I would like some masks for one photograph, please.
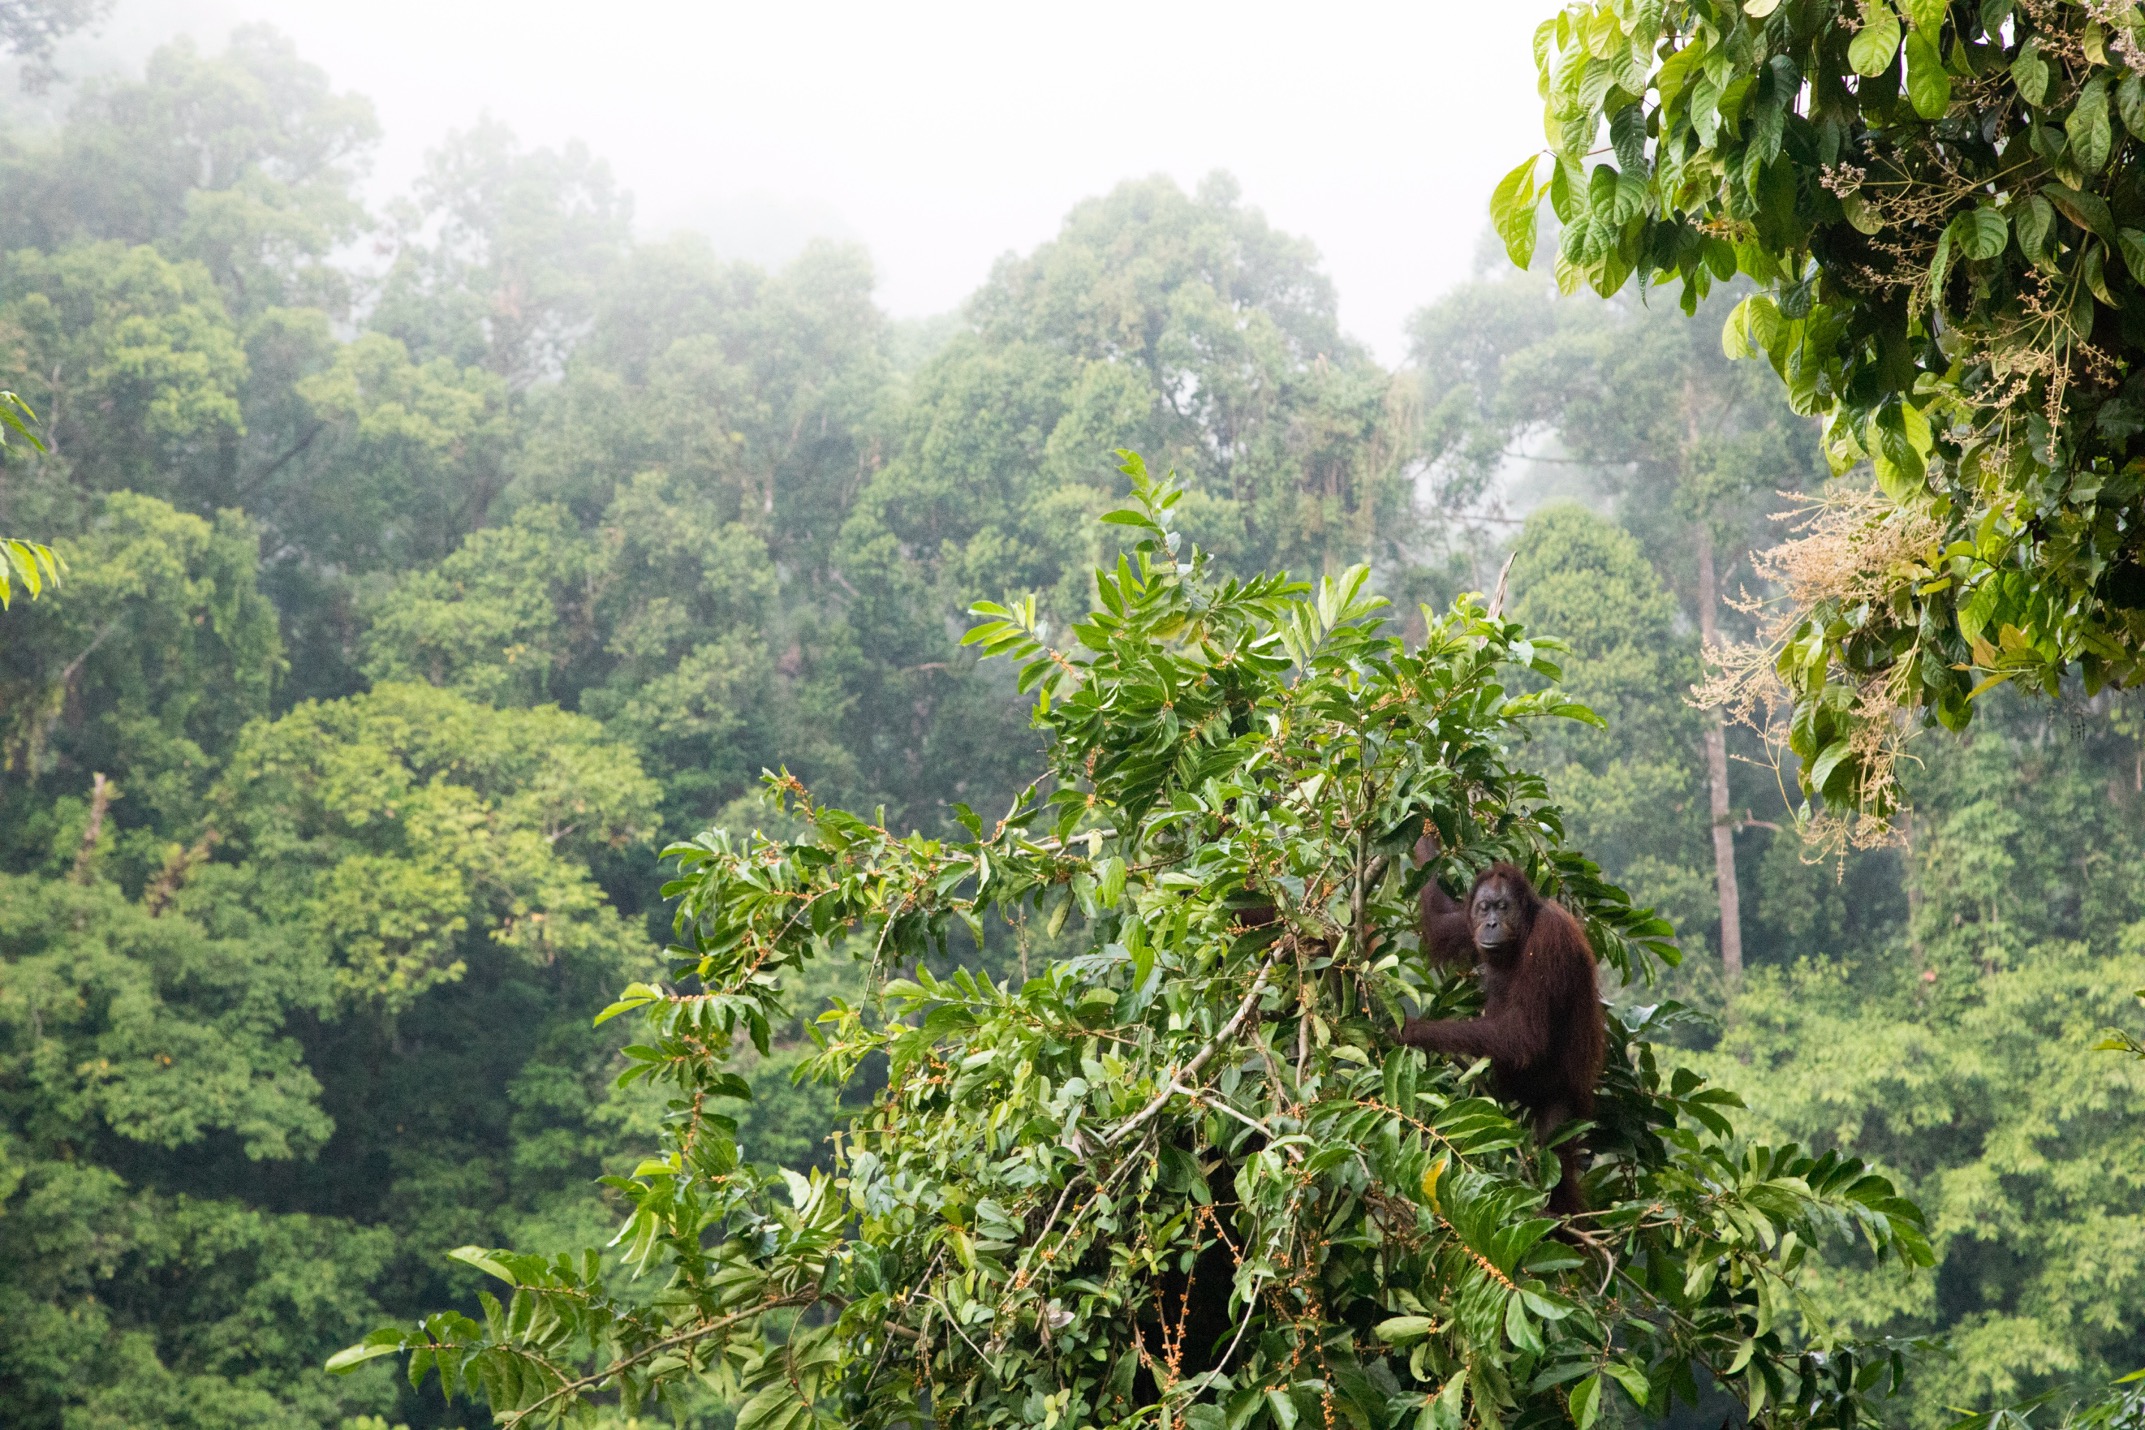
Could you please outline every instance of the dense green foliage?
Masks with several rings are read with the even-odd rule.
[[[2138,1033],[2137,954],[2145,934],[2140,765],[2145,708],[2108,691],[2088,700],[2073,686],[2058,705],[1999,698],[1959,748],[1928,746],[1904,777],[1915,808],[1902,845],[1816,861],[1789,823],[1792,764],[1775,775],[1776,752],[1746,737],[1732,771],[1735,809],[1757,815],[1736,835],[1749,973],[1729,1002],[1705,965],[1676,979],[1686,996],[1720,1009],[1723,1035],[1693,1039],[1693,1066],[1750,1102],[1749,1132],[1856,1153],[1899,1181],[1930,1213],[1937,1270],[1911,1284],[1845,1261],[1818,1271],[1816,1304],[1865,1335],[1951,1332],[1954,1352],[1922,1362],[1899,1413],[1916,1425],[1947,1424],[1950,1408],[2088,1388],[2145,1364],[2134,1250],[2145,1231],[2140,1070],[2092,1047],[2108,1024]],[[1663,427],[1694,364],[1693,392],[1716,404],[1749,389],[1711,347],[1710,331],[1634,305],[1550,302],[1519,275],[1465,288],[1418,320],[1427,345],[1465,323],[1472,340],[1463,365],[1438,381],[1503,451],[1524,434],[1524,414],[1546,413],[1549,490],[1616,500],[1614,521],[1567,506],[1538,510],[1519,536],[1512,606],[1532,627],[1571,635],[1564,684],[1611,718],[1605,735],[1573,726],[1536,745],[1576,837],[1616,876],[1674,915],[1688,949],[1709,918],[1696,864],[1705,821],[1691,712],[1656,672],[1694,667],[1693,498],[1710,503],[1722,556],[1765,544],[1765,513],[1785,503],[1762,487],[1810,470],[1812,440],[1751,407],[1734,423],[1721,474],[1756,477],[1742,490],[1703,480],[1708,465],[1659,461],[1664,446],[1619,442],[1619,425]],[[1732,607],[1720,615],[1730,635],[1753,629]]]
[[[1986,712],[1969,747],[1913,780],[1912,912],[1902,937],[1876,943],[1842,940],[1825,956],[1761,972],[1742,992],[1725,1038],[1696,1064],[1747,1097],[1760,1127],[1864,1156],[1902,1180],[1929,1212],[1940,1274],[1903,1295],[1900,1283],[1843,1264],[1822,1297],[1846,1321],[1867,1331],[1950,1328],[1956,1355],[1926,1366],[1917,1398],[1924,1424],[1944,1405],[1982,1404],[2044,1389],[2053,1377],[2092,1382],[2145,1364],[2145,1069],[2094,1047],[2108,1023],[2135,1016],[2129,995],[2145,977],[2145,905],[2135,742],[2096,710],[2058,726],[2015,700]]]
[[[1667,990],[1722,1019],[1656,1046],[1752,1103],[1751,1134],[1864,1158],[1931,1207],[1935,1276],[1902,1283],[1837,1253],[1811,1269],[1820,1311],[1869,1336],[1958,1330],[1972,1354],[1919,1374],[1906,1413],[2087,1383],[2145,1362],[2134,1283],[2111,1273],[2136,1240],[2135,1063],[2085,1049],[2105,1024],[2136,1035],[2138,711],[2107,694],[2051,712],[1993,706],[1966,751],[1924,750],[1910,845],[1807,866],[1766,747],[1731,731],[1724,770],[1747,975],[1729,998],[1702,718],[1684,702],[1708,609],[1728,640],[1761,634],[1728,600],[1777,533],[1775,490],[1814,488],[1824,454],[1762,373],[1664,305],[1554,297],[1543,274],[1470,282],[1419,315],[1408,365],[1389,372],[1340,333],[1316,257],[1212,179],[1193,193],[1146,179],[1079,206],[1056,239],[1001,266],[963,313],[926,325],[885,318],[861,253],[818,244],[777,273],[721,261],[693,238],[635,239],[627,200],[589,154],[521,149],[496,125],[449,138],[408,199],[369,215],[352,190],[376,126],[271,32],[244,30],[219,54],[170,45],[139,76],[80,85],[64,125],[0,128],[0,384],[31,405],[40,442],[0,444],[0,531],[51,544],[63,581],[0,614],[0,1401],[31,1427],[473,1425],[485,1412],[369,1366],[335,1379],[321,1362],[373,1326],[453,1305],[474,1316],[486,1275],[441,1253],[468,1243],[555,1252],[602,1242],[630,1209],[619,1175],[662,1133],[667,1088],[617,1085],[626,1020],[589,1024],[621,986],[663,973],[659,848],[713,826],[810,843],[809,826],[754,794],[771,767],[883,829],[969,844],[952,805],[1003,811],[1043,759],[1012,672],[957,646],[969,605],[1026,589],[1057,645],[1130,528],[1096,523],[1125,493],[1112,448],[1135,444],[1184,475],[1174,520],[1223,575],[1370,568],[1398,609],[1494,588],[1512,544],[1505,613],[1572,643],[1563,684],[1612,723],[1546,722],[1511,762],[1546,774],[1568,847],[1674,919],[1686,957]],[[831,1134],[888,1086],[875,1058],[846,1086],[794,1080],[827,997],[861,1006],[868,967],[833,956],[794,969],[765,1051],[737,1049],[722,1105],[751,1164],[831,1174]],[[942,993],[962,962],[1018,987],[1087,938],[1085,918],[1000,925],[928,963]],[[688,1412],[713,1427],[732,1413],[711,1389]],[[1715,551],[1715,601],[1699,582],[1701,542]],[[1417,1087],[1451,1096],[1441,1063]]]
[[[1033,600],[985,606],[969,641],[1020,663],[1047,741],[1047,770],[991,829],[961,805],[962,838],[902,837],[776,781],[807,823],[796,839],[709,837],[670,849],[680,866],[674,981],[631,985],[603,1016],[638,1015],[648,1027],[621,1076],[671,1093],[661,1150],[614,1184],[629,1201],[620,1259],[456,1251],[513,1289],[476,1320],[451,1312],[370,1336],[337,1365],[407,1352],[411,1375],[481,1395],[506,1425],[586,1418],[587,1397],[618,1391],[629,1410],[713,1382],[742,1396],[739,1429],[920,1424],[1292,1426],[1312,1415],[1357,1426],[1597,1422],[1611,1396],[1657,1412],[1698,1401],[1704,1373],[1780,1424],[1859,1424],[1885,1378],[1856,1373],[1854,1347],[1796,1345],[1785,1320],[1805,1251],[1834,1233],[1857,1234],[1877,1256],[1927,1262],[1919,1212],[1852,1159],[1734,1142],[1721,1093],[1655,1063],[1651,1009],[1621,1024],[1581,1233],[1559,1241],[1540,1211],[1557,1166],[1458,1069],[1388,1045],[1403,1003],[1464,1008],[1475,990],[1432,965],[1414,937],[1414,841],[1434,825],[1447,873],[1510,858],[1583,917],[1607,966],[1634,977],[1667,952],[1666,929],[1563,843],[1560,814],[1506,755],[1530,721],[1599,719],[1553,687],[1508,694],[1506,666],[1555,679],[1554,646],[1462,599],[1412,646],[1382,631],[1361,565],[1309,589],[1277,576],[1224,580],[1172,524],[1182,493],[1129,459],[1133,505],[1104,515],[1141,539],[1096,579],[1098,602],[1060,650],[1042,639]],[[804,965],[842,949],[873,970],[864,999],[825,1012],[817,1072],[838,1082],[883,1056],[888,1085],[843,1136],[832,1177],[784,1171],[788,1206],[741,1156],[720,1100],[744,1090],[726,1066],[737,1041],[764,1046]],[[928,972],[953,938],[1033,917],[1052,933],[1079,918],[1073,951],[1024,983]],[[633,1274],[660,1278],[654,1298],[630,1294]]]
[[[2136,447],[2145,416],[2137,359],[2145,342],[2145,14],[2135,5],[1921,0],[1611,0],[1570,5],[1535,37],[1553,171],[1544,185],[1530,159],[1498,189],[1497,219],[1517,262],[1528,262],[1541,195],[1563,225],[1556,266],[1563,287],[1680,282],[1687,312],[1719,282],[1743,273],[1766,289],[1738,306],[1724,337],[1731,351],[1769,356],[1798,412],[1821,416],[1835,470],[1870,461],[1879,496],[1837,506],[1787,567],[1787,614],[1764,638],[1769,668],[1794,694],[1789,734],[1813,796],[1881,818],[1898,803],[1889,758],[1903,707],[1957,730],[1971,718],[1975,694],[2017,677],[2053,696],[2073,669],[2090,689],[2137,682],[2145,649],[2145,560],[2137,516],[2145,469]]]

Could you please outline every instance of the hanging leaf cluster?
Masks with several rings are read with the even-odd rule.
[[[9,608],[18,582],[34,601],[48,585],[57,585],[61,569],[58,557],[47,546],[17,538],[0,537],[0,611]],[[42,452],[46,449],[34,429],[35,413],[15,392],[0,388],[0,456],[4,456],[10,433],[34,450]]]
[[[1480,1005],[1473,980],[1430,968],[1415,936],[1415,893],[1431,875],[1459,888],[1486,861],[1512,859],[1582,918],[1608,966],[1633,981],[1676,956],[1670,930],[1569,847],[1540,780],[1511,763],[1530,726],[1594,716],[1556,691],[1555,647],[1464,598],[1410,647],[1387,628],[1361,568],[1309,588],[1279,577],[1221,581],[1170,525],[1179,490],[1127,454],[1129,552],[1097,574],[1098,606],[1054,645],[1026,599],[985,607],[969,641],[1018,664],[1049,748],[1047,772],[997,821],[961,809],[955,838],[901,835],[770,780],[807,832],[788,841],[715,832],[677,848],[675,977],[630,987],[603,1015],[639,1021],[623,1076],[669,1092],[662,1145],[611,1184],[629,1211],[610,1249],[552,1258],[467,1247],[454,1254],[503,1283],[480,1307],[381,1331],[335,1358],[337,1369],[400,1353],[413,1380],[484,1398],[502,1425],[545,1424],[716,1392],[737,1404],[737,1430],[910,1426],[1146,1426],[1233,1430],[1600,1424],[1695,1402],[1709,1379],[1776,1424],[1865,1424],[1901,1369],[1898,1347],[1833,1344],[1796,1283],[1811,1246],[1841,1234],[1912,1267],[1930,1260],[1919,1212],[1853,1160],[1738,1141],[1732,1096],[1658,1060],[1652,1040],[1681,1015],[1672,1005],[1619,1012],[1596,1125],[1586,1213],[1564,1224],[1543,1214],[1558,1161],[1482,1089],[1484,1072],[1393,1045],[1405,1009],[1458,1016]],[[815,1074],[841,1082],[883,1068],[884,1088],[839,1139],[832,1172],[757,1168],[724,1109],[750,1093],[728,1062],[746,1040],[765,1050],[803,965],[841,955],[870,965],[870,995],[820,1014]],[[1070,953],[1025,982],[997,981],[948,961],[1034,924]],[[1420,869],[1409,853],[1428,824],[1447,852]]]
[[[1572,5],[1537,31],[1535,46],[1550,152],[1518,166],[1495,191],[1493,217],[1515,263],[1530,262],[1543,198],[1562,225],[1555,266],[1563,288],[1679,283],[1687,312],[1715,285],[1744,275],[1761,290],[1736,307],[1723,338],[1730,355],[1767,355],[1798,412],[1821,417],[1835,472],[1868,462],[1883,500],[1848,504],[1777,561],[1792,609],[1767,635],[1768,654],[1794,705],[1786,735],[1816,800],[1882,818],[1897,800],[1880,726],[1909,713],[1962,729],[1981,691],[2014,678],[2050,693],[2074,669],[2091,689],[2145,675],[2145,375],[2138,362],[2145,331],[2145,13],[2135,1],[2014,0],[1610,0]]]

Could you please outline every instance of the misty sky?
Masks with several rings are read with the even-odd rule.
[[[385,131],[372,185],[377,195],[401,188],[439,137],[489,111],[532,144],[584,138],[633,192],[642,233],[699,227],[733,255],[778,262],[814,232],[864,241],[878,263],[881,302],[897,316],[945,312],[981,283],[996,256],[1047,239],[1071,204],[1130,176],[1162,171],[1189,185],[1214,168],[1228,169],[1275,224],[1315,241],[1339,289],[1343,324],[1390,361],[1400,358],[1405,316],[1470,271],[1495,178],[1542,142],[1528,37],[1553,2],[1263,3],[881,4],[503,0],[121,0],[103,33],[62,53],[75,75],[130,61],[177,32],[217,49],[234,23],[262,18],[282,28],[337,84],[374,100]]]

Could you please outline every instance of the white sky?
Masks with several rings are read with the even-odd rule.
[[[815,231],[863,240],[875,256],[883,305],[903,317],[947,311],[979,285],[996,256],[1046,240],[1071,204],[1128,177],[1164,171],[1188,186],[1213,168],[1229,169],[1274,224],[1313,239],[1338,287],[1343,325],[1390,361],[1400,357],[1405,316],[1469,272],[1495,179],[1542,141],[1528,37],[1555,0],[1430,0],[1304,4],[1097,0],[1081,5],[914,1],[901,5],[795,0],[781,4],[616,0],[600,6],[543,0],[123,0],[100,36],[68,45],[62,63],[78,76],[112,61],[137,63],[151,45],[182,31],[215,50],[234,23],[262,18],[284,30],[337,85],[372,98],[385,130],[373,187],[398,190],[441,136],[489,111],[534,145],[583,138],[634,194],[641,232],[698,226],[736,255],[777,261]]]

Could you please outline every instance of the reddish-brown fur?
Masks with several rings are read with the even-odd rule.
[[[1520,869],[1502,862],[1482,871],[1464,907],[1430,880],[1421,894],[1421,931],[1424,950],[1438,961],[1469,966],[1482,959],[1485,1006],[1481,1017],[1445,1021],[1407,1020],[1398,1036],[1404,1044],[1453,1055],[1490,1058],[1494,1091],[1529,1110],[1537,1137],[1545,1137],[1566,1120],[1590,1117],[1607,1050],[1595,957],[1577,920],[1558,904],[1541,899]],[[1479,950],[1470,912],[1483,886],[1501,880],[1518,905],[1517,935],[1499,949]],[[1582,1209],[1579,1187],[1582,1157],[1574,1140],[1557,1148],[1564,1173],[1551,1201],[1551,1210],[1566,1215]]]

